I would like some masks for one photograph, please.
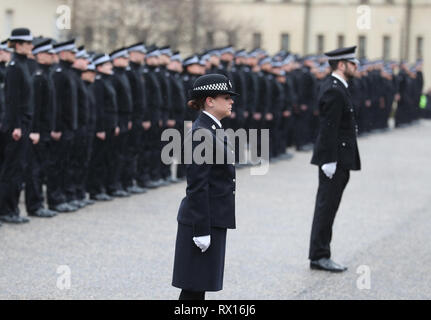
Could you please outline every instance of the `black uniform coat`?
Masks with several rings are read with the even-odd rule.
[[[214,151],[212,164],[205,163],[200,165],[194,162],[187,166],[187,178],[188,184],[186,197],[181,203],[178,215],[178,230],[175,255],[173,286],[192,291],[222,291],[223,281],[226,237],[226,229],[236,229],[235,216],[235,167],[233,163],[216,164],[216,148],[222,148],[226,155],[233,152],[231,146],[227,140],[223,141],[216,136],[216,131],[219,127],[208,115],[201,113],[193,125],[192,132],[194,133],[200,129],[206,129],[209,137],[213,142]],[[193,237],[205,236],[211,234],[211,244],[208,250],[204,253],[194,244]],[[202,142],[196,141],[193,145],[193,151]],[[225,161],[233,156],[225,157]]]
[[[320,129],[311,163],[320,166],[329,163],[337,162],[339,167],[349,170],[361,170],[361,165],[357,142],[357,129],[354,114],[354,109],[350,95],[347,88],[336,78],[330,75],[322,85],[319,95]]]

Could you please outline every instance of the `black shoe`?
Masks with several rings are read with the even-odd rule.
[[[150,181],[147,183],[147,187],[150,189],[155,189],[160,187],[161,185],[159,180],[157,181]]]
[[[22,217],[14,215],[8,215],[4,216],[0,216],[0,221],[5,222],[3,223],[18,224],[22,224],[30,222],[31,221],[27,218]]]
[[[338,273],[343,272],[347,270],[347,267],[340,265],[336,263],[330,259],[326,258],[322,258],[320,259],[315,261],[311,261],[310,264],[310,268],[316,270],[321,270]]]
[[[308,145],[304,145],[297,148],[297,151],[302,152],[306,152],[313,151],[314,147],[312,144],[306,144]]]
[[[95,200],[89,199],[86,199],[82,200],[86,205],[87,206],[93,205],[97,202]]]
[[[110,196],[120,198],[124,198],[132,196],[127,192],[123,190],[117,190],[109,194]]]
[[[60,204],[54,207],[50,207],[50,210],[53,210],[59,213],[69,213],[74,212],[78,210],[78,208],[67,203],[62,203],[64,204]]]
[[[86,206],[84,202],[79,200],[74,200],[68,203],[69,205],[78,208],[76,209],[81,209],[85,207]]]
[[[99,201],[112,201],[113,199],[113,198],[109,196],[105,193],[100,193],[102,194],[93,195],[95,196],[90,196],[91,201],[92,200]]]
[[[41,208],[33,212],[29,213],[28,215],[32,217],[45,218],[51,218],[56,216],[58,214],[53,211],[47,209]]]
[[[147,189],[136,186],[132,186],[127,188],[127,192],[131,194],[143,194],[147,192]]]

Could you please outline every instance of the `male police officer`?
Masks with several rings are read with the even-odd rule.
[[[332,236],[332,226],[345,188],[349,180],[351,170],[360,170],[361,166],[357,142],[357,130],[352,101],[348,88],[347,81],[353,77],[357,67],[355,56],[356,47],[348,47],[326,53],[333,72],[322,85],[319,94],[320,128],[311,163],[319,166],[319,187],[317,195],[314,217],[311,235],[309,257],[312,269],[324,270],[334,272],[342,272],[348,269],[331,260],[330,244]]]

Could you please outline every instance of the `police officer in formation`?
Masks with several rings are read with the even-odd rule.
[[[116,50],[110,54],[87,52],[84,47],[77,48],[73,39],[59,43],[44,37],[33,38],[29,29],[14,29],[9,39],[0,44],[0,221],[11,223],[22,223],[30,221],[20,216],[18,206],[20,191],[24,186],[26,209],[29,217],[51,218],[60,213],[74,212],[97,201],[109,201],[117,197],[129,197],[185,179],[185,168],[181,163],[173,169],[161,160],[161,151],[166,142],[161,141],[162,130],[174,128],[183,133],[199,115],[199,111],[186,107],[196,78],[206,74],[220,74],[225,76],[239,96],[234,97],[235,103],[231,114],[222,121],[225,129],[270,129],[270,162],[290,158],[287,148],[294,147],[300,151],[309,151],[316,140],[319,130],[318,91],[331,73],[328,61],[320,56],[301,57],[282,51],[273,56],[258,48],[251,51],[236,50],[231,46],[210,49],[182,60],[179,52],[172,52],[170,47],[146,46],[141,42]],[[411,67],[404,63],[363,60],[349,83],[349,89],[360,135],[387,129],[389,118],[395,109],[396,127],[402,127],[415,122],[419,117],[419,101],[423,86],[422,61]],[[236,140],[236,161],[240,166],[254,163],[247,155],[255,146],[260,157],[260,136],[253,147],[254,140],[242,145]],[[42,184],[46,184],[46,197],[43,192]]]

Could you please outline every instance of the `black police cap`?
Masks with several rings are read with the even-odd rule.
[[[191,98],[194,99],[203,97],[214,96],[224,94],[228,94],[232,96],[238,96],[239,94],[234,92],[232,86],[231,82],[226,76],[218,74],[209,74],[200,77],[195,81],[192,89],[190,93]]]

